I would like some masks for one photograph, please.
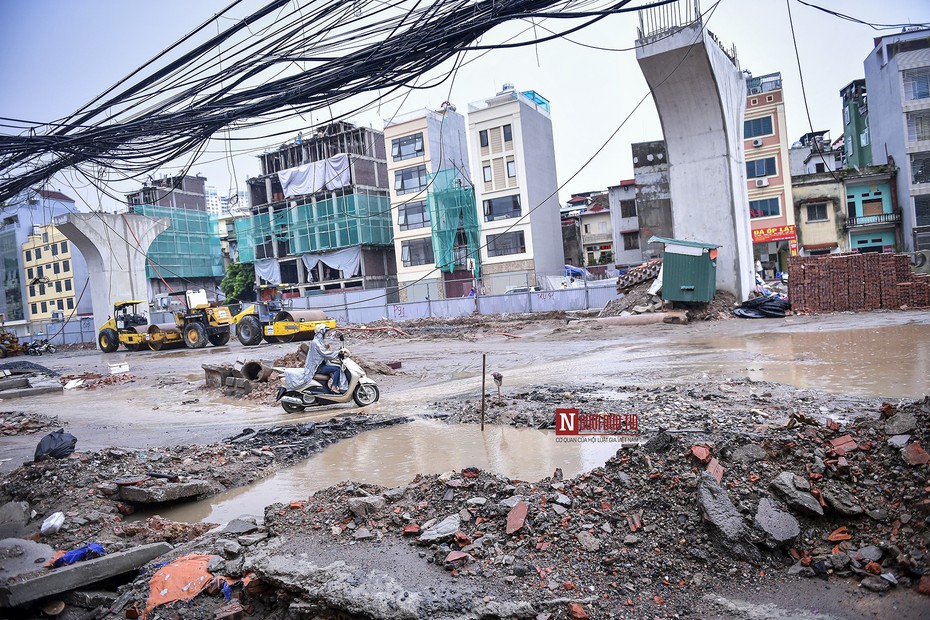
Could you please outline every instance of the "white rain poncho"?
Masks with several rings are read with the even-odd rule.
[[[327,326],[320,326],[316,331],[313,339],[310,344],[304,369],[285,369],[285,389],[294,390],[309,382],[321,364],[333,362],[338,366],[338,351],[333,351],[326,349],[324,342],[325,335],[328,330]],[[337,387],[344,392],[349,387],[345,371],[340,372],[340,383]]]

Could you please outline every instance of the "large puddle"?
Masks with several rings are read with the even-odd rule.
[[[680,357],[675,363],[692,370],[713,369],[732,373],[733,361],[708,360],[705,356],[719,357],[723,351],[737,351],[746,354],[738,363],[745,364],[745,376],[754,380],[779,382],[799,387],[865,396],[916,398],[930,392],[930,325],[895,325],[873,329],[831,330],[786,333],[777,332],[711,339],[689,343],[688,348],[693,354]]]
[[[506,475],[513,479],[535,481],[551,476],[556,468],[561,468],[566,478],[602,465],[620,448],[621,443],[557,443],[553,431],[487,425],[483,434],[478,425],[448,425],[440,422],[422,420],[371,431],[344,440],[299,464],[281,471],[252,485],[229,491],[206,500],[157,510],[161,516],[177,521],[223,523],[242,515],[263,515],[265,506],[275,503],[304,499],[317,490],[348,480],[394,487],[409,483],[418,473],[434,474],[471,467]],[[149,515],[137,514],[137,518]]]

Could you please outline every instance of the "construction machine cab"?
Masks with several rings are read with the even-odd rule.
[[[147,302],[140,300],[119,301],[114,304],[114,316],[117,332],[131,327],[148,325],[148,320],[144,313],[138,312],[138,305],[147,305]]]

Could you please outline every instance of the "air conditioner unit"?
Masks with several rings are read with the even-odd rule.
[[[763,146],[763,140],[760,138],[754,138],[752,142],[752,146],[757,148]]]
[[[64,319],[64,312],[59,310],[52,311],[51,318],[54,321],[63,321]]]
[[[767,178],[762,178],[760,179],[756,179],[755,181],[755,185],[757,188],[766,187],[770,184]]]
[[[913,269],[915,273],[930,274],[930,250],[920,250],[913,253]]]

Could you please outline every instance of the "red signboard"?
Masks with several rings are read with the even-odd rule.
[[[783,240],[796,240],[795,225],[786,225],[784,226],[778,226],[756,229],[752,229],[752,239],[753,243],[760,243]]]

